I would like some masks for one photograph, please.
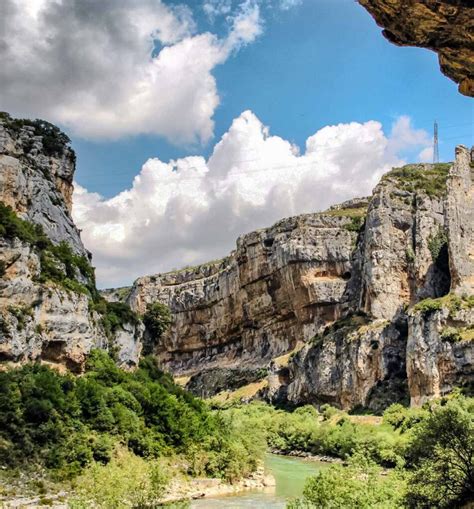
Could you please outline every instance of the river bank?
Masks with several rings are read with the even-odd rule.
[[[267,490],[270,492],[274,491],[276,482],[274,476],[262,465],[249,476],[234,483],[228,483],[218,478],[185,478],[178,476],[171,480],[164,496],[160,502],[166,504],[215,497],[231,496],[251,491]],[[5,509],[41,509],[47,506],[53,509],[65,509],[69,507],[68,502],[75,494],[64,491],[57,493],[49,493],[36,496],[21,496],[0,497],[0,508]]]
[[[266,471],[262,464],[256,471],[249,476],[233,484],[227,483],[221,479],[215,478],[203,478],[183,480],[172,480],[168,488],[167,493],[161,502],[166,503],[176,502],[186,500],[193,500],[211,497],[216,497],[233,495],[249,491],[261,490],[266,489],[271,491],[275,489],[276,482],[274,476],[270,473]]]
[[[288,452],[277,449],[271,449],[269,452],[272,454],[280,456],[293,457],[300,458],[305,460],[318,462],[325,463],[334,463],[342,464],[346,463],[341,459],[333,456],[312,454],[306,451],[297,450]]]

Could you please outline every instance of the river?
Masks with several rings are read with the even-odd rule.
[[[275,476],[276,483],[276,488],[268,492],[262,491],[249,491],[234,495],[202,499],[191,502],[191,509],[284,509],[286,505],[287,500],[301,495],[307,478],[315,474],[323,468],[327,468],[328,464],[320,462],[304,460],[299,458],[288,457],[268,454],[265,463],[266,470]]]

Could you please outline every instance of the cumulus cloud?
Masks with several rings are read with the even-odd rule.
[[[107,200],[77,185],[74,197],[74,218],[83,232],[83,240],[94,256],[99,282],[103,286],[114,286],[130,283],[137,276],[197,263],[223,256],[233,248],[238,235],[271,224],[278,219],[295,214],[322,210],[333,204],[355,196],[367,196],[385,171],[404,162],[394,150],[402,151],[406,149],[421,150],[426,140],[403,117],[395,122],[389,135],[385,134],[379,122],[351,123],[324,127],[308,138],[303,151],[285,139],[270,134],[269,129],[250,111],[245,111],[237,118],[215,146],[209,160],[196,156],[165,162],[155,157],[146,161],[131,188]],[[412,143],[417,136],[419,144]]]
[[[0,108],[19,116],[38,116],[66,126],[76,135],[91,138],[116,138],[144,133],[164,136],[176,143],[207,142],[213,134],[213,114],[220,101],[213,71],[216,66],[225,62],[234,51],[251,42],[262,32],[258,5],[245,0],[227,17],[228,35],[221,38],[208,32],[198,34],[190,9],[181,5],[168,5],[158,0],[1,0],[0,5],[0,83]]]

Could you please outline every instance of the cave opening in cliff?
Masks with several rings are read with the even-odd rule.
[[[450,290],[451,284],[451,276],[449,264],[449,259],[448,244],[446,241],[441,247],[438,254],[433,262],[435,274],[435,280],[434,289],[435,293],[434,297],[438,298],[448,294]]]

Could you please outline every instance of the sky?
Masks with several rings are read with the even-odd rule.
[[[433,121],[439,122],[441,161],[451,161],[456,143],[474,144],[474,111],[471,99],[458,94],[456,84],[441,74],[435,52],[418,48],[399,48],[386,41],[370,15],[353,0],[101,0],[1,0],[0,11],[0,109],[15,116],[44,118],[60,126],[70,136],[77,155],[73,216],[96,266],[99,287],[129,285],[138,276],[161,272],[222,257],[233,249],[238,236],[294,214],[318,211],[343,200],[368,195],[384,172],[407,162],[431,162]]]

